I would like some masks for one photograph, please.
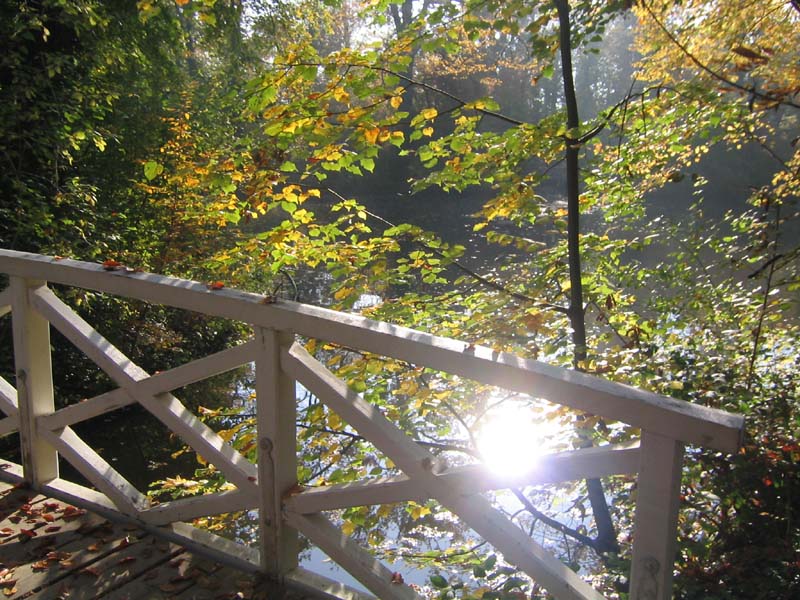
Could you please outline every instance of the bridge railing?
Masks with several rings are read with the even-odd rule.
[[[744,425],[742,417],[614,383],[593,376],[354,315],[175,278],[54,257],[0,250],[0,272],[9,276],[9,286],[0,293],[0,315],[12,312],[16,387],[0,377],[0,436],[19,431],[22,465],[3,464],[4,476],[26,481],[36,489],[112,516],[124,517],[246,569],[320,586],[335,596],[349,593],[297,567],[298,531],[380,598],[388,600],[418,598],[413,588],[396,582],[392,572],[327,518],[322,512],[348,507],[434,498],[558,599],[601,599],[599,593],[497,510],[481,492],[520,484],[477,465],[450,467],[413,440],[294,341],[298,335],[396,359],[539,398],[627,424],[642,431],[639,444],[590,448],[545,456],[524,483],[540,483],[638,473],[630,596],[634,600],[669,599],[671,594],[684,443],[735,453],[740,444]],[[240,345],[157,374],[146,373],[57,297],[47,282],[102,292],[244,322],[252,327],[252,337]],[[74,432],[75,424],[137,402],[219,470],[235,490],[154,504]],[[297,490],[296,381],[304,386],[401,469],[401,476]],[[255,364],[258,459],[254,465],[187,409],[171,391],[249,363]],[[111,378],[117,389],[56,410],[51,369],[50,326],[58,330]],[[259,538],[257,548],[241,546],[185,524],[202,516],[249,509],[259,510]],[[58,455],[71,463],[94,488],[85,487],[59,478]]]

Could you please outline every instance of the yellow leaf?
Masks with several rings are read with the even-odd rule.
[[[340,87],[336,87],[333,92],[333,95],[336,100],[340,102],[345,103],[349,101],[349,95],[347,91]]]
[[[353,289],[348,287],[342,287],[334,293],[334,298],[337,300],[341,300],[345,298],[354,291]]]
[[[396,109],[399,108],[402,103],[402,97],[400,96],[392,96],[390,100],[390,103],[392,107]]]
[[[436,118],[438,115],[438,110],[435,108],[426,108],[421,111],[421,116],[426,120],[430,120]]]
[[[411,515],[414,520],[417,520],[426,515],[431,513],[431,511],[427,506],[414,505],[411,511]]]
[[[669,384],[669,388],[675,390],[681,390],[685,387],[684,386],[683,382],[679,381],[670,381]]]
[[[335,413],[329,413],[327,416],[327,422],[328,426],[332,429],[340,429],[343,423],[340,417]]]
[[[346,535],[351,535],[354,531],[356,527],[355,524],[349,521],[344,521],[341,528],[343,533]]]
[[[377,128],[373,128],[365,130],[364,135],[366,141],[372,144],[377,143],[379,136],[381,132],[381,129],[376,127]]]
[[[432,135],[434,131],[433,127],[424,127],[422,131],[423,135],[428,137],[432,136]]]
[[[540,329],[544,322],[545,318],[544,314],[540,312],[536,312],[532,313],[528,313],[523,316],[522,320],[526,327],[531,331],[536,331]]]

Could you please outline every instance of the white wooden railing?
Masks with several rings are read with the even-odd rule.
[[[354,595],[297,567],[297,532],[301,533],[383,600],[418,598],[413,588],[393,581],[392,572],[321,514],[324,510],[434,498],[558,599],[601,599],[601,595],[491,505],[479,492],[518,484],[475,465],[450,468],[414,441],[293,341],[297,334],[393,358],[550,401],[642,429],[640,444],[571,451],[544,457],[526,483],[543,483],[638,472],[630,596],[633,600],[665,600],[671,597],[683,448],[686,443],[732,453],[740,447],[744,418],[538,362],[354,315],[286,301],[264,303],[264,296],[228,289],[212,290],[205,284],[123,269],[108,271],[101,265],[0,249],[0,272],[9,275],[9,286],[0,293],[0,315],[12,312],[16,387],[0,377],[0,435],[20,433],[22,465],[2,464],[3,477],[27,481],[35,489],[108,515],[121,516],[246,569],[260,571],[278,579],[302,581],[341,596]],[[152,376],[133,363],[48,289],[47,282],[88,289],[245,322],[254,332],[248,342]],[[73,431],[74,424],[137,402],[221,471],[236,490],[154,505]],[[404,475],[296,491],[295,380],[302,384],[396,464]],[[251,362],[255,363],[258,452],[258,464],[252,464],[191,413],[170,391]],[[55,411],[48,327],[56,328],[110,377],[118,389]],[[199,517],[246,509],[259,509],[260,540],[257,548],[245,547],[198,530],[185,523]],[[71,463],[96,489],[84,487],[59,478],[58,454]]]

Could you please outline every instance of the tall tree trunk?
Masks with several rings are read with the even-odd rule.
[[[570,283],[570,299],[568,314],[572,330],[573,354],[573,363],[576,369],[582,370],[585,366],[587,351],[585,317],[581,276],[582,272],[580,250],[579,159],[580,143],[577,138],[580,121],[573,72],[569,0],[553,0],[557,10],[559,19],[560,50],[565,103],[567,112],[567,132],[565,136],[566,181],[568,220],[568,252]],[[619,548],[616,539],[616,534],[600,479],[590,479],[586,481],[587,489],[597,529],[597,549],[601,551],[610,551],[617,552]]]

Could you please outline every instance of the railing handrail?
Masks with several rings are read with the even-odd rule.
[[[244,322],[255,326],[294,333],[407,361],[413,364],[458,375],[468,379],[545,399],[549,401],[625,423],[669,438],[726,452],[733,452],[740,448],[744,427],[742,416],[642,390],[587,374],[479,346],[469,346],[463,342],[356,315],[284,300],[265,303],[265,296],[226,288],[217,289],[204,283],[125,269],[107,270],[103,265],[64,258],[0,249],[0,272],[13,276],[35,279],[113,294]]]

